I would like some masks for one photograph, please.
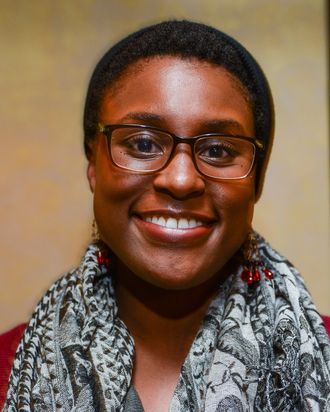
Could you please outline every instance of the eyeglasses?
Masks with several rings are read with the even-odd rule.
[[[192,159],[197,170],[204,176],[219,179],[241,179],[249,175],[254,165],[257,150],[263,150],[263,143],[258,139],[251,137],[211,133],[190,137],[179,137],[172,133],[151,126],[131,124],[121,124],[105,125],[99,124],[99,131],[106,136],[110,156],[114,164],[123,169],[143,173],[150,173],[159,171],[167,166],[174,155],[176,146],[181,143],[189,144],[193,154]]]

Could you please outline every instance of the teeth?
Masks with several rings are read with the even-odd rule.
[[[183,218],[180,218],[178,222],[178,228],[181,229],[185,229],[189,228],[189,224],[187,219]]]
[[[191,228],[196,227],[197,223],[195,219],[190,219],[189,222],[189,228]]]
[[[172,229],[177,229],[178,225],[178,223],[176,219],[171,217],[172,218],[168,218],[166,222],[166,227]]]
[[[194,228],[202,225],[202,222],[197,220],[193,218],[188,220],[187,218],[181,218],[177,219],[172,217],[166,218],[162,216],[148,216],[143,219],[147,222],[171,229],[183,229]]]

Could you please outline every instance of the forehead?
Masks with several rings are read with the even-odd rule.
[[[142,59],[131,65],[106,92],[102,101],[100,115],[104,122],[122,122],[123,117],[130,112],[148,112],[160,115],[168,119],[179,120],[188,122],[201,120],[216,119],[225,117],[232,118],[246,125],[250,131],[253,127],[253,115],[247,92],[238,79],[224,68],[198,59],[186,59],[170,56],[162,56],[146,59]]]
[[[141,58],[127,66],[105,89],[105,93],[114,93],[124,86],[127,81],[144,71],[145,72],[147,68],[151,68],[149,75],[151,74],[153,70],[161,71],[170,65],[174,66],[179,63],[186,66],[187,68],[191,68],[203,70],[212,69],[208,71],[219,71],[226,74],[233,82],[237,89],[245,98],[247,102],[251,103],[252,99],[248,90],[236,75],[230,72],[228,69],[221,65],[217,65],[206,60],[202,60],[196,57],[187,57],[167,55],[158,55],[154,56]]]

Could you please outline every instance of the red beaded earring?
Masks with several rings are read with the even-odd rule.
[[[105,249],[100,249],[97,253],[97,261],[100,266],[102,274],[103,273],[107,273],[110,266],[111,261],[108,251]]]
[[[110,265],[111,260],[109,255],[109,251],[102,241],[101,241],[96,221],[94,218],[92,225],[92,240],[93,242],[98,244],[99,249],[97,252],[97,261],[100,267],[103,274],[107,273]]]
[[[247,239],[243,246],[243,254],[244,260],[243,264],[244,268],[241,273],[241,277],[248,285],[252,285],[258,283],[261,278],[261,273],[263,273],[266,278],[270,280],[273,279],[273,274],[265,265],[260,259],[260,254],[258,249],[257,240],[254,232],[250,231],[248,235]]]

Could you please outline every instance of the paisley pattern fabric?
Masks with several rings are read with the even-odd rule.
[[[262,238],[258,236],[258,249],[265,264],[274,274],[273,281],[262,277],[258,285],[248,286],[240,277],[241,267],[232,273],[221,286],[216,299],[212,302],[183,366],[170,407],[170,412],[275,411],[330,411],[330,347],[328,335],[300,276],[292,265],[271,248]],[[98,245],[90,244],[79,268],[61,278],[50,288],[37,307],[19,345],[11,374],[4,411],[79,411],[83,412],[102,411],[123,411],[127,394],[130,388],[134,356],[134,342],[125,325],[117,315],[117,309],[111,275],[102,272],[97,262]]]

